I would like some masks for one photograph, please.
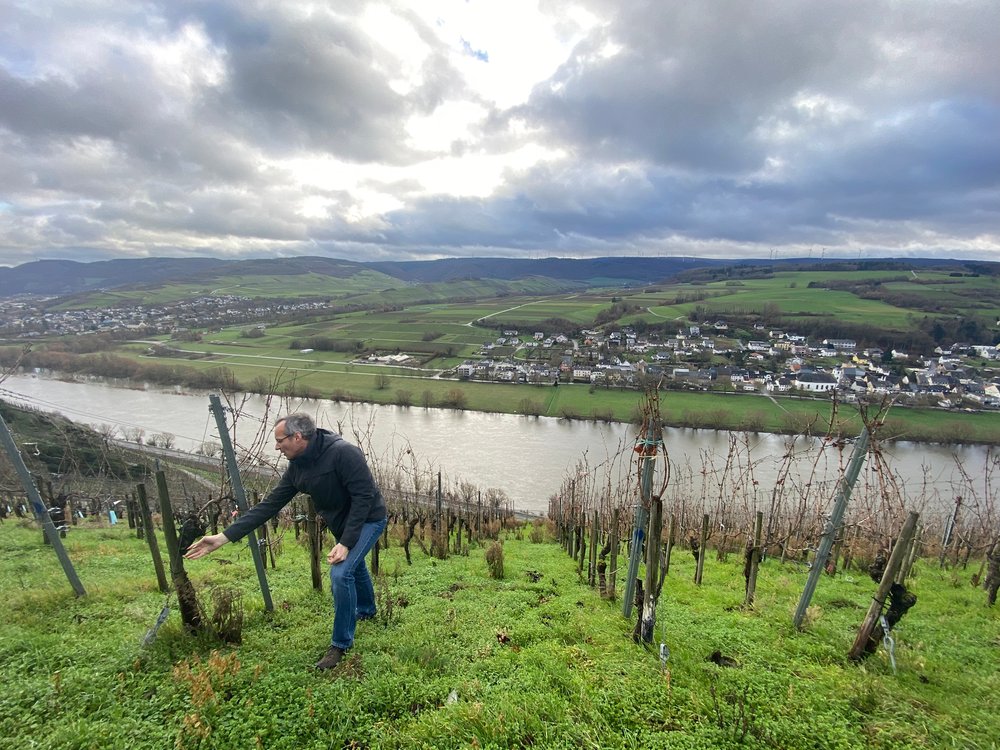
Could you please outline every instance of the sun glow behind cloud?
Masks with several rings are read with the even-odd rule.
[[[501,3],[490,0],[428,0],[415,5],[414,11],[427,21],[451,51],[450,60],[479,98],[499,108],[507,108],[526,102],[534,86],[548,79],[566,59],[572,49],[598,22],[597,18],[578,6],[570,4],[558,9],[543,10],[537,0],[505,0]],[[470,54],[470,48],[481,54]]]

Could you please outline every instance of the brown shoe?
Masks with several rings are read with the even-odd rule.
[[[345,651],[339,647],[335,646],[331,646],[324,655],[315,665],[316,670],[328,670],[337,667],[344,655]]]

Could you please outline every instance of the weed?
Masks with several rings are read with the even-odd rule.
[[[226,702],[233,696],[232,685],[241,668],[241,663],[235,654],[223,655],[214,650],[205,662],[196,655],[191,661],[185,660],[174,667],[171,674],[172,680],[188,689],[191,711],[185,715],[175,745],[178,749],[187,747],[189,742],[196,744],[213,732],[213,723]]]
[[[244,618],[242,595],[239,591],[229,588],[217,588],[212,593],[212,615],[210,621],[211,630],[219,640],[225,643],[238,644],[242,643],[242,634]]]
[[[504,578],[504,556],[503,543],[494,541],[486,551],[485,557],[490,576],[495,579],[499,580]]]

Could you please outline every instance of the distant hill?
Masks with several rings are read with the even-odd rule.
[[[509,280],[544,278],[573,282],[586,286],[630,286],[653,283],[692,273],[702,273],[711,276],[723,267],[743,266],[788,268],[792,266],[896,264],[900,267],[926,267],[932,265],[947,265],[994,273],[999,266],[995,264],[926,259],[902,260],[884,259],[860,262],[800,259],[782,261],[707,259],[684,257],[606,257],[582,259],[556,258],[528,259],[494,258],[456,258],[422,261],[380,262],[356,262],[333,258],[305,257],[256,259],[173,258],[124,259],[84,263],[68,260],[40,260],[9,268],[0,268],[0,297],[28,294],[63,296],[83,292],[153,286],[173,282],[208,282],[234,276],[291,276],[304,274],[348,278],[365,271],[376,271],[399,280],[403,284],[422,284],[466,280]]]
[[[7,297],[22,293],[60,296],[82,292],[161,284],[170,282],[219,279],[238,274],[249,275],[283,276],[313,273],[337,277],[348,277],[364,269],[365,265],[339,259],[316,257],[297,257],[276,259],[155,258],[135,259],[123,259],[85,263],[68,260],[41,260],[10,268],[0,268],[0,296]]]
[[[362,263],[323,257],[294,257],[290,258],[230,260],[205,258],[164,258],[128,259],[83,263],[67,260],[41,260],[10,268],[0,268],[0,296],[7,297],[22,293],[61,296],[82,292],[154,285],[180,281],[208,281],[236,275],[286,276],[310,273],[341,278],[349,277],[367,269],[381,272],[406,284],[478,279],[510,280],[539,277],[578,282],[589,286],[615,284],[644,284],[671,277],[682,271],[735,262],[667,257],[641,258],[637,257],[580,259],[550,258],[541,259],[463,258],[423,261]]]
[[[365,264],[388,275],[409,281],[428,283],[468,279],[520,279],[535,276],[603,285],[616,282],[627,284],[645,284],[672,277],[683,271],[695,268],[731,264],[737,261],[708,260],[685,257],[606,257],[583,259],[553,258],[536,259],[486,258],[456,258],[424,261],[378,262]]]
[[[17,294],[62,295],[91,290],[115,288],[134,284],[164,282],[172,279],[221,271],[226,262],[215,259],[196,258],[182,259],[150,258],[146,259],[129,259],[84,263],[68,260],[43,260],[31,262],[11,268],[0,268],[0,296],[9,297]]]

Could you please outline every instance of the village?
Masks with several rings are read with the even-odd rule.
[[[141,304],[79,309],[53,310],[47,309],[53,300],[44,297],[24,296],[0,299],[0,335],[23,340],[41,337],[96,333],[110,334],[117,338],[138,334],[181,333],[196,328],[216,328],[226,325],[274,319],[293,314],[326,309],[327,303],[315,300],[292,302],[263,301],[236,295],[201,296],[172,304],[152,305]]]
[[[783,394],[830,394],[848,402],[864,397],[892,395],[908,403],[945,408],[1000,409],[1000,376],[983,377],[973,360],[1000,360],[997,347],[957,343],[948,349],[938,348],[928,355],[859,347],[853,339],[827,339],[815,343],[800,335],[754,325],[755,339],[728,338],[729,324],[719,320],[705,333],[701,326],[690,325],[668,339],[654,332],[641,334],[628,327],[605,334],[595,330],[582,330],[578,340],[562,333],[550,336],[540,330],[527,337],[508,329],[495,342],[484,346],[479,360],[467,360],[455,369],[458,378],[517,383],[584,383],[596,387],[636,387],[654,377],[669,388]],[[501,358],[490,356],[498,350],[511,352]],[[557,365],[547,352],[560,351]]]

